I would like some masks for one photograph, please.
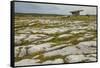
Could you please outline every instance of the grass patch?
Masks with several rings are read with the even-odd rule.
[[[48,60],[52,60],[52,61],[59,58],[64,59],[66,57],[61,55],[50,56],[46,57],[42,55],[43,56],[38,56],[40,57],[36,58],[41,60],[37,63],[42,63]]]

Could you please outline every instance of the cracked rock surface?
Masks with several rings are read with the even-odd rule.
[[[97,61],[97,42],[96,44],[97,39],[96,25],[95,17],[90,16],[90,18],[86,20],[84,19],[85,17],[83,16],[82,18],[83,20],[78,19],[74,20],[72,19],[72,22],[69,18],[65,17],[63,20],[63,16],[37,16],[20,16],[16,15],[15,20],[15,42],[14,40],[15,46],[15,64],[16,66],[33,65],[51,64],[67,63],[84,62],[92,62]],[[73,18],[74,17],[69,17],[72,18]]]

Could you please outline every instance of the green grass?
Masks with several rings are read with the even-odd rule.
[[[41,55],[35,59],[39,59],[41,60],[37,63],[41,63],[46,61],[49,60],[53,61],[54,60],[59,58],[64,59],[66,57],[61,55],[50,56],[44,57],[46,56]]]

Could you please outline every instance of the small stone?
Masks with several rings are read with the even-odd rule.
[[[72,34],[63,34],[58,37],[59,38],[69,37],[73,35]]]
[[[87,59],[85,57],[84,55],[70,55],[66,57],[65,60],[66,62],[71,63],[76,62],[80,62]]]
[[[63,59],[62,59],[58,58],[60,59],[55,59],[53,63],[64,63]]]

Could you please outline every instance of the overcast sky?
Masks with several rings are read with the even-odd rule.
[[[71,15],[70,11],[79,10],[85,10],[80,13],[82,15],[90,14],[92,15],[96,14],[96,7],[83,6],[79,6],[67,5],[61,5],[49,4],[35,3],[30,3],[20,2],[16,2],[15,5],[15,12],[18,13],[35,13],[48,14],[58,14],[67,15]]]

